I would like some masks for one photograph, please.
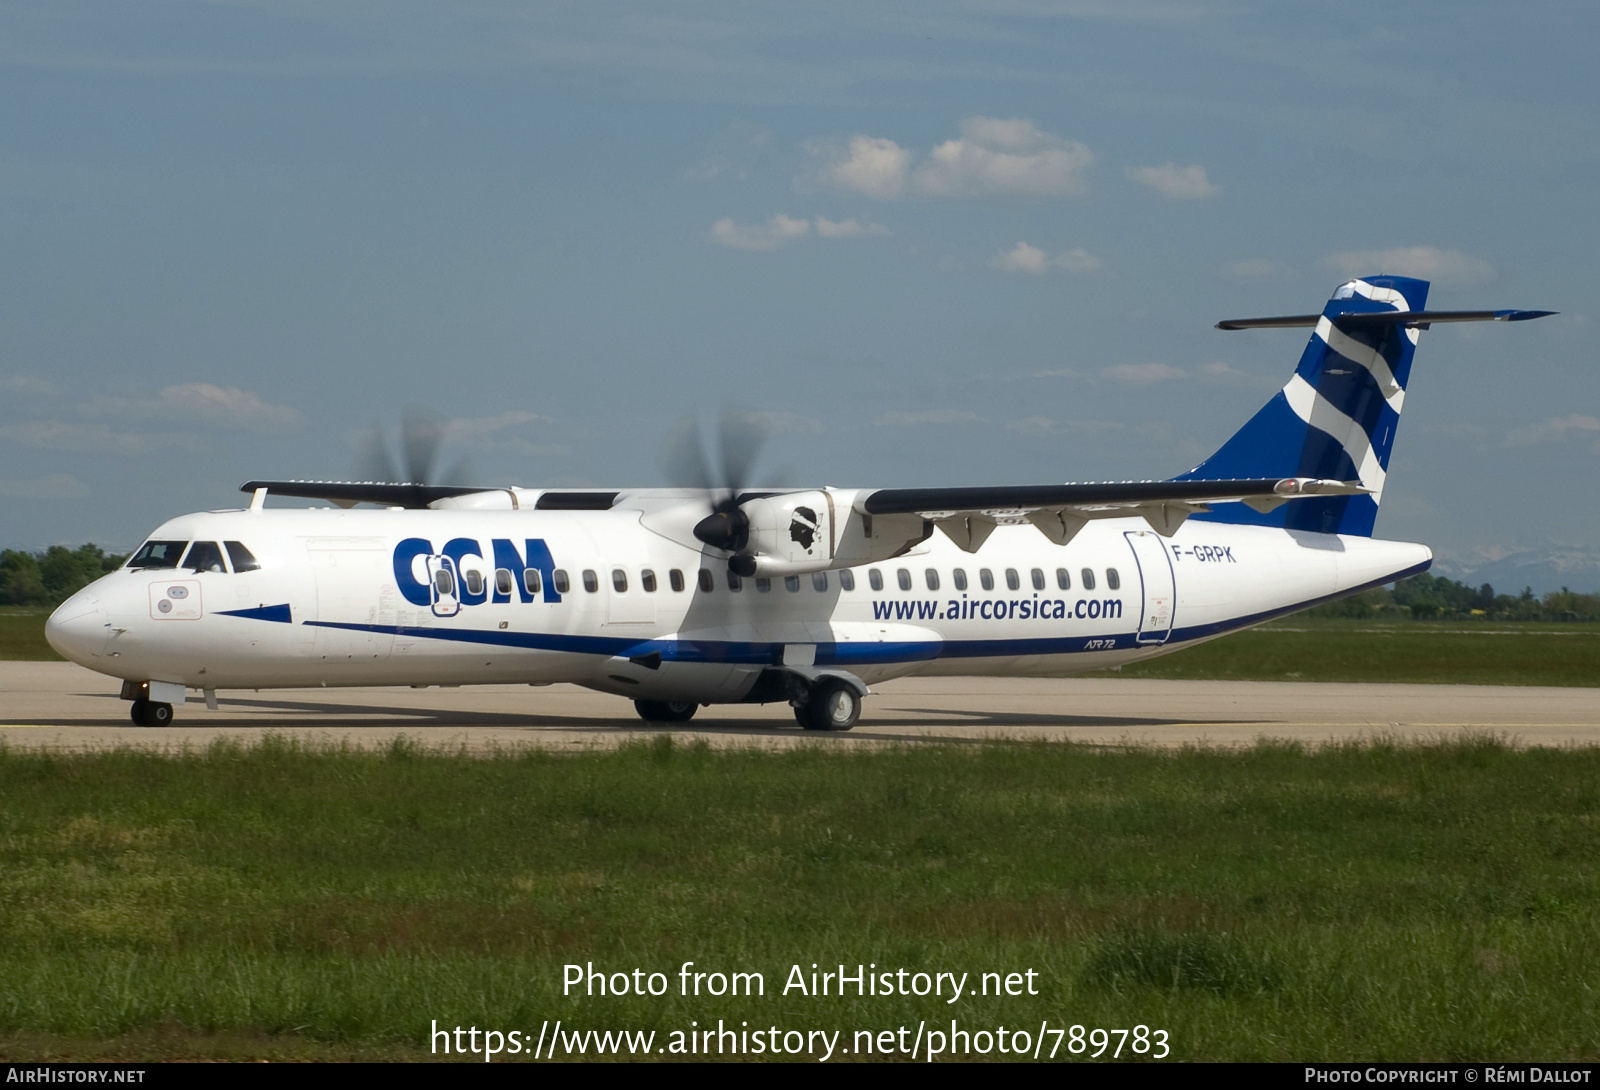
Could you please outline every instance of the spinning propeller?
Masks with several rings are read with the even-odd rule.
[[[438,455],[447,431],[446,421],[440,414],[424,406],[412,405],[403,410],[399,438],[401,465],[393,459],[381,425],[376,424],[360,438],[357,450],[355,472],[359,480],[429,486],[444,483],[435,472]],[[471,474],[466,460],[462,459],[454,464],[445,476],[453,484],[466,484]]]
[[[750,521],[740,505],[745,487],[750,483],[751,475],[770,430],[759,414],[747,409],[725,407],[720,415],[715,454],[708,459],[707,447],[697,421],[691,417],[677,428],[668,444],[665,466],[668,479],[675,486],[707,491],[711,507],[710,513],[695,525],[693,535],[709,546],[737,554],[747,546],[750,534]]]

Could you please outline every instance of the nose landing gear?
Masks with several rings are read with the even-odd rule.
[[[136,699],[132,701],[130,710],[132,722],[137,726],[152,727],[165,727],[171,724],[173,717],[173,709],[172,704],[144,699]]]

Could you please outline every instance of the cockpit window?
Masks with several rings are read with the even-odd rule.
[[[177,567],[178,561],[188,543],[184,541],[166,541],[153,540],[145,542],[127,563],[126,567],[133,569],[149,568],[154,569],[168,569]]]
[[[224,544],[234,572],[241,573],[260,569],[260,564],[253,555],[240,541],[226,541]]]
[[[221,550],[216,542],[194,542],[184,559],[182,567],[193,572],[226,572]]]

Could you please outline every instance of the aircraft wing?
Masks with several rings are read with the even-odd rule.
[[[274,495],[326,500],[340,507],[348,507],[364,502],[390,507],[423,508],[437,500],[484,491],[483,487],[376,482],[283,481],[251,480],[241,486],[241,492],[252,492],[264,488]]]
[[[934,523],[966,551],[975,551],[998,524],[1031,523],[1059,545],[1069,541],[1091,519],[1142,516],[1157,533],[1170,537],[1190,514],[1207,511],[1212,502],[1244,502],[1263,512],[1300,497],[1362,494],[1371,491],[1356,482],[1301,478],[1237,480],[1149,481],[1021,486],[883,489],[864,494],[855,505],[864,515],[917,515]]]

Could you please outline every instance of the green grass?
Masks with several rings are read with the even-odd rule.
[[[1571,686],[1600,686],[1600,626],[1544,623],[1428,622],[1409,621],[1384,624],[1367,621],[1293,618],[1237,633],[1143,663],[1125,666],[1120,676],[1149,678]]]
[[[1282,743],[1241,751],[1103,751],[1064,745],[911,745],[845,754],[824,746],[781,753],[682,747],[665,735],[615,751],[560,756],[532,750],[480,758],[421,750],[403,741],[378,754],[276,741],[165,756],[126,751],[84,756],[0,751],[0,1057],[425,1057],[429,1023],[537,1031],[546,1018],[580,1029],[679,1029],[726,1020],[780,1028],[883,1029],[959,1019],[963,1026],[1156,1026],[1170,1032],[1174,1059],[1594,1059],[1600,1050],[1600,750],[1518,750],[1490,737],[1422,747],[1381,742],[1308,751]],[[817,962],[932,971],[1038,973],[1038,996],[814,998],[779,994],[791,965]],[[562,996],[563,965],[665,972],[674,986],[663,998]],[[686,960],[705,970],[764,972],[764,998],[679,997],[677,967]]]
[[[51,611],[47,609],[34,609],[26,607],[0,607],[0,661],[64,661],[45,640],[44,625]]]

